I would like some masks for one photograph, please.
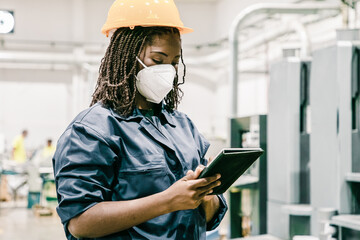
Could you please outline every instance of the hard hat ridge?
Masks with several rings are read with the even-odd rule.
[[[178,28],[181,34],[189,33],[193,31],[191,28],[184,27],[184,25],[180,18],[178,10],[173,0],[116,0],[112,5],[108,13],[107,21],[102,28],[102,33],[108,36],[110,31],[116,29],[123,27],[128,27],[132,29],[136,26],[158,26],[171,27]]]

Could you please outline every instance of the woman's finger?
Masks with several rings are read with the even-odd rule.
[[[201,188],[207,186],[212,183],[216,181],[221,178],[221,176],[220,174],[216,174],[216,175],[210,177],[204,178],[196,179],[191,182],[192,188],[193,189]]]
[[[206,186],[199,188],[198,187],[198,191],[201,193],[199,194],[205,193],[211,190],[216,187],[221,185],[221,181],[216,181]]]
[[[208,191],[206,191],[204,192],[199,195],[200,198],[204,198],[204,197],[213,193],[213,189],[212,189]]]

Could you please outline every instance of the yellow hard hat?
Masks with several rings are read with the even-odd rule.
[[[180,18],[178,10],[173,0],[116,0],[112,5],[108,13],[107,21],[102,28],[102,33],[109,37],[109,31],[123,27],[129,27],[132,29],[136,26],[156,26],[173,27],[178,28],[181,34],[189,33],[193,31],[193,29],[185,27],[183,23]]]

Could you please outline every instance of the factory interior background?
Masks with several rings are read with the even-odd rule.
[[[187,114],[211,144],[207,157],[213,156],[224,147],[262,147],[265,152],[244,175],[240,177],[226,193],[229,209],[225,219],[217,229],[207,233],[207,239],[286,239],[351,240],[360,239],[360,50],[360,5],[357,0],[175,0],[184,24],[194,29],[193,33],[182,35],[182,45],[187,79],[182,88],[184,94],[179,110]],[[0,239],[8,240],[27,239],[65,239],[63,228],[54,209],[57,203],[52,173],[51,156],[43,156],[49,139],[55,147],[58,139],[75,116],[89,105],[98,75],[99,66],[109,41],[100,31],[113,0],[31,0],[1,0],[0,7]],[[29,157],[26,163],[18,164],[11,160],[12,145],[15,138],[25,129],[29,132],[24,143]],[[14,27],[6,25],[14,20]]]

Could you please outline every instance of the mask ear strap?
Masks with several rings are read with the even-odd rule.
[[[136,55],[136,60],[145,68],[149,68],[139,59]]]

